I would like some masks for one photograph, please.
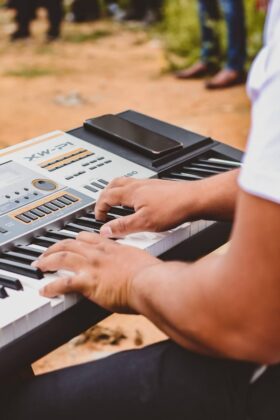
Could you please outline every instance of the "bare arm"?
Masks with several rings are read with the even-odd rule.
[[[61,293],[77,291],[98,304],[113,311],[140,313],[145,315],[174,340],[184,347],[203,353],[271,364],[280,361],[280,243],[280,205],[240,192],[238,202],[236,220],[230,248],[227,254],[222,256],[210,256],[192,264],[179,263],[175,262],[165,263],[136,248],[123,246],[97,235],[85,233],[79,234],[76,241],[63,241],[48,249],[36,265],[44,271],[52,271],[63,269],[75,272],[74,276],[63,278],[49,285],[42,291],[43,295],[51,297]]]
[[[266,363],[274,363],[280,361],[280,244],[280,206],[271,202],[260,199],[241,192],[239,200],[237,218],[229,251],[225,256],[211,256],[189,265],[174,262],[148,268],[137,275],[131,284],[131,305],[136,311],[145,315],[172,338],[184,347],[212,355],[217,355]]]
[[[101,220],[105,220],[107,213],[112,206],[121,205],[129,206],[135,209],[134,215],[121,218],[105,224],[101,231],[102,236],[114,237],[123,236],[129,233],[144,231],[163,231],[176,226],[188,220],[195,220],[201,218],[212,220],[232,220],[235,212],[237,194],[238,190],[237,183],[238,169],[230,172],[212,177],[202,181],[186,182],[177,182],[157,180],[138,180],[123,178],[119,178],[111,182],[109,186],[105,189],[98,201],[95,208],[96,217]]]

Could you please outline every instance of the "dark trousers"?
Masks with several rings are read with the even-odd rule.
[[[246,36],[245,17],[243,0],[199,0],[199,10],[202,40],[202,59],[204,62],[208,62],[218,57],[220,52],[219,43],[215,30],[212,23],[220,18],[220,11],[219,7],[221,6],[226,22],[228,38],[228,48],[226,66],[228,68],[239,71],[244,69],[246,58]]]
[[[81,419],[108,420],[222,420],[280,420],[280,398],[275,399],[280,393],[280,375],[276,375],[277,379],[262,392],[262,378],[253,386],[248,385],[256,366],[252,364],[205,357],[188,351],[168,340],[139,350],[126,351],[102,360],[74,367],[37,377],[9,391],[5,386],[0,390],[1,420],[29,420],[33,419],[46,420],[77,420]],[[273,404],[278,406],[278,417],[272,416],[277,412],[272,410]],[[254,417],[250,415],[250,402],[255,408]],[[257,389],[252,396],[252,389]],[[5,390],[9,396],[4,397]]]
[[[47,9],[50,24],[49,29],[49,34],[56,36],[60,33],[60,26],[62,21],[63,15],[63,7],[62,0],[46,0],[42,1],[34,0],[21,0],[16,3],[17,9],[17,18],[18,25],[20,30],[24,32],[28,32],[31,21],[34,19],[36,12],[37,8],[42,5]]]

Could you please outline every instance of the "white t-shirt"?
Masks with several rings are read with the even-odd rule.
[[[251,69],[248,82],[247,89],[252,102],[252,122],[248,145],[241,174],[239,179],[239,183],[242,189],[249,193],[275,202],[280,204],[280,0],[274,0],[271,2],[265,30],[265,45],[257,57]]]

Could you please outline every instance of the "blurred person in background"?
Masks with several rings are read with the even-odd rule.
[[[12,2],[12,6],[16,11],[16,21],[18,25],[17,29],[11,36],[11,41],[14,41],[28,38],[31,36],[30,27],[31,23],[36,17],[36,12],[39,7],[43,7],[47,9],[48,13],[49,24],[49,28],[47,34],[47,41],[50,42],[59,38],[60,34],[61,25],[63,16],[63,0],[15,0]]]
[[[177,78],[182,79],[186,79],[199,78],[215,74],[215,76],[206,82],[207,89],[216,89],[229,87],[244,82],[245,76],[244,70],[246,59],[246,34],[244,4],[242,0],[199,0],[199,15],[201,31],[201,60],[192,66],[176,73]],[[219,71],[221,57],[220,44],[214,25],[221,17],[221,6],[226,23],[228,38],[227,59],[224,67]]]
[[[86,22],[96,20],[100,18],[101,14],[100,5],[98,0],[74,0],[71,7],[72,18],[71,20],[78,23],[81,22]]]
[[[124,17],[124,20],[134,20],[143,21],[147,23],[153,23],[161,19],[161,11],[163,4],[163,0],[132,0],[129,7],[127,12]]]

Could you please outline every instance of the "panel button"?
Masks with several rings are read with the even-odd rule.
[[[35,208],[35,209],[30,210],[30,212],[28,213],[34,214],[39,217],[40,217],[40,218],[45,216],[45,213],[41,211],[40,210]]]
[[[105,161],[105,164],[108,164],[112,162],[112,160],[109,160]]]
[[[38,220],[38,216],[35,215],[28,211],[29,212],[25,212],[23,215],[28,218],[34,221],[37,220]]]
[[[107,185],[110,183],[105,180],[101,179],[99,179],[98,182],[102,183],[102,184]]]
[[[99,165],[98,163],[98,167],[104,166],[104,163],[100,163]]]
[[[72,203],[71,201],[63,197],[60,197],[55,200],[59,202],[60,202],[66,205],[71,205]]]
[[[43,205],[36,208],[40,211],[41,211],[46,214],[51,214],[52,212],[51,210],[46,207],[46,206]]]
[[[70,180],[74,178],[73,176],[69,176],[64,179],[69,180]]]
[[[60,208],[50,202],[47,203],[45,203],[44,206],[53,211],[56,211]]]
[[[55,190],[57,186],[55,182],[51,180],[47,179],[36,179],[38,180],[34,180],[33,183],[34,187],[35,187],[41,190],[46,191],[50,191]]]
[[[75,202],[79,201],[77,198],[67,194],[63,194],[65,195],[63,197],[73,202]]]
[[[51,203],[60,208],[64,208],[65,206],[66,205],[62,203],[57,200],[52,200]]]
[[[17,215],[16,218],[25,223],[30,223],[31,221],[32,220],[28,218],[23,215]]]
[[[104,160],[104,157],[100,157],[96,159],[99,161]]]
[[[94,166],[89,168],[91,170],[93,170],[97,168],[97,166]]]
[[[87,185],[85,186],[84,187],[84,188],[92,192],[96,193],[99,191],[93,187],[92,187],[88,185]]]
[[[0,228],[0,233],[4,234],[8,232],[5,228],[1,227]]]
[[[99,184],[96,182],[91,182],[91,186],[92,185],[100,189],[104,189],[106,187],[104,185],[100,184]]]

